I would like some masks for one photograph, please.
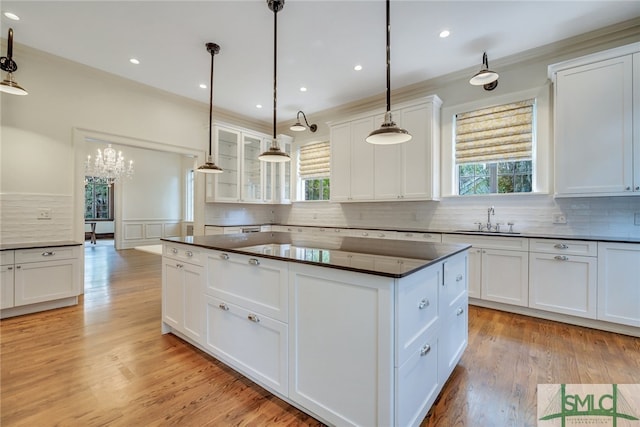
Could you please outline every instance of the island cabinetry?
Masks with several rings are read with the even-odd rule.
[[[203,255],[201,251],[191,246],[172,244],[164,244],[162,273],[163,277],[163,293],[162,316],[164,323],[176,331],[185,335],[199,344],[203,344],[204,324],[204,305],[203,301],[205,277]]]
[[[557,196],[640,195],[640,134],[637,129],[640,115],[640,58],[640,42],[578,58],[549,66],[549,76],[554,82],[555,93],[554,118],[555,175],[555,191]],[[603,80],[610,84],[602,85]]]
[[[274,260],[218,251],[209,251],[207,259],[208,276],[206,288],[206,348],[222,360],[255,381],[286,396],[288,388],[288,264],[283,261]]]
[[[528,239],[519,237],[485,236],[476,236],[452,234],[444,234],[442,243],[465,243],[473,245],[469,252],[469,297],[521,306],[528,306],[528,257]]]
[[[529,307],[560,313],[594,319],[596,318],[597,282],[597,242],[583,241],[568,241],[552,239],[530,239],[529,298]]]
[[[32,249],[15,250],[14,291],[14,303],[15,307],[72,297],[77,297],[81,292],[81,283],[80,246],[67,246],[63,247],[52,247]]]
[[[14,306],[14,250],[0,251],[0,309],[10,308]]]
[[[640,245],[628,243],[598,242],[598,304],[597,319],[631,326],[640,327]]]

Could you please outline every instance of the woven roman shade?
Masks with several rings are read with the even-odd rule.
[[[456,115],[456,128],[455,151],[456,164],[481,163],[487,163],[501,161],[511,161],[528,160],[532,159],[533,123],[533,108],[535,100],[531,99],[523,101],[462,113]]]
[[[299,175],[301,179],[322,178],[328,178],[330,175],[330,145],[328,141],[306,145],[300,148],[299,155]]]

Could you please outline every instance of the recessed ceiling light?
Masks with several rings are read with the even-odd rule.
[[[356,71],[361,71],[362,69],[362,65],[358,65],[360,64],[356,65],[355,64],[354,69]]]
[[[203,89],[206,89],[207,87],[207,85],[205,84],[200,84],[199,87]]]
[[[9,12],[4,12],[4,16],[12,20],[18,21],[19,19],[20,21],[20,17],[13,13]]]
[[[128,61],[131,61],[129,62],[136,65],[140,64],[140,61],[139,60],[135,58],[132,58]]]
[[[256,108],[261,109],[262,107],[262,105],[261,104],[257,104],[256,107]]]
[[[442,38],[445,38],[449,36],[450,35],[450,31],[448,30],[445,30],[441,31],[439,35],[441,39]]]
[[[302,92],[306,92],[307,90],[307,88],[305,87],[300,87],[300,91]]]

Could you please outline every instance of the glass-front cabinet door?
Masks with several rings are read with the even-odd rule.
[[[291,194],[292,188],[291,184],[292,180],[292,170],[294,162],[292,154],[292,140],[289,138],[281,135],[279,142],[280,148],[285,152],[293,159],[289,162],[278,163],[278,168],[276,176],[276,188],[277,200],[274,201],[281,204],[286,204],[291,202]]]
[[[262,137],[249,134],[242,134],[243,147],[242,164],[242,186],[241,201],[246,202],[261,202],[263,198],[262,179],[262,162],[257,158],[263,151]]]
[[[240,201],[239,165],[240,166],[239,158],[241,133],[233,130],[218,127],[214,127],[217,151],[217,165],[223,169],[223,173],[215,175],[215,192],[214,197],[216,201]]]

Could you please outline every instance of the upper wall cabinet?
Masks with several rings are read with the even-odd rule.
[[[225,171],[220,174],[207,174],[205,202],[258,203],[274,203],[282,201],[285,196],[285,185],[279,182],[286,175],[284,167],[279,169],[275,164],[262,162],[257,158],[267,148],[271,140],[268,136],[251,131],[216,125],[213,130],[214,139],[215,163]],[[285,151],[290,149],[291,143],[289,139],[281,143]]]
[[[558,197],[587,196],[640,195],[640,43],[633,44],[549,66],[549,76],[555,83],[554,134],[555,156],[555,192]]]
[[[330,124],[331,160],[331,201],[338,202],[371,201],[430,200],[439,199],[439,151],[440,109],[443,102],[434,95],[409,104],[405,104],[392,111],[394,121],[412,135],[412,140],[406,143],[386,146],[368,144],[365,139],[371,131],[379,127],[383,120],[383,115],[365,115],[352,121]]]

